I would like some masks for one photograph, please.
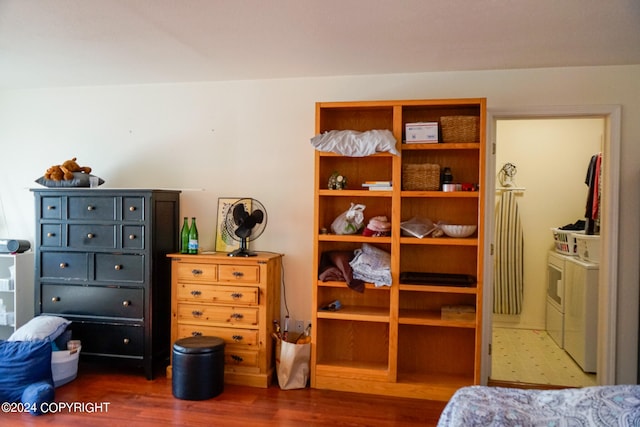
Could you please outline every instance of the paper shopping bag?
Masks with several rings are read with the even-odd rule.
[[[310,375],[310,361],[311,343],[299,344],[292,343],[279,339],[276,345],[276,366],[278,382],[281,389],[287,390],[294,389],[305,388]]]

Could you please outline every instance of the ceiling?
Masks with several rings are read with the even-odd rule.
[[[255,0],[0,0],[0,89],[125,84],[285,78],[445,71],[640,64],[640,0]]]

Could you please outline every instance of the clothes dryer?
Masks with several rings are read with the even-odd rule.
[[[596,373],[597,357],[597,337],[599,264],[591,263],[574,257],[565,263],[565,308],[564,331],[564,349],[585,372]]]

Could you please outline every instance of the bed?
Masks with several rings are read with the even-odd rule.
[[[476,427],[499,426],[503,427],[520,426],[552,426],[556,427],[571,426],[640,426],[640,385],[617,385],[549,390],[539,390],[481,386],[470,386],[459,389],[451,398],[442,413],[437,427]]]

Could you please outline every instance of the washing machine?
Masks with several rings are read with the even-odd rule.
[[[565,264],[568,259],[573,257],[560,254],[554,251],[548,252],[547,273],[547,292],[546,315],[546,329],[548,334],[558,346],[562,349],[564,348],[565,318],[565,288],[564,284]]]
[[[599,264],[588,262],[575,257],[571,259],[566,261],[564,274],[565,280],[564,349],[585,372],[595,373],[597,362],[597,337]]]

